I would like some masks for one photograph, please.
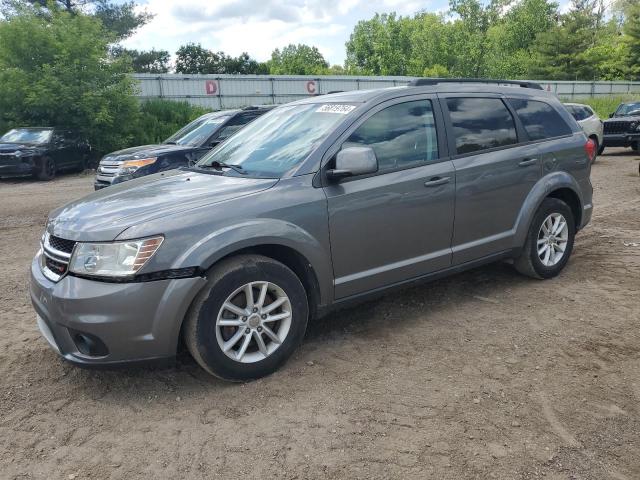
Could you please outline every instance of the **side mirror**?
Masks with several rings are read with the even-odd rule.
[[[614,113],[610,113],[609,116],[609,118],[613,118],[614,117]]]
[[[336,168],[327,171],[328,178],[332,180],[336,180],[347,177],[374,173],[378,171],[378,163],[375,153],[371,147],[350,147],[339,151],[336,157]]]

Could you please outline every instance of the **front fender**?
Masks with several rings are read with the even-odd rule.
[[[331,264],[330,252],[308,232],[295,224],[282,220],[270,218],[256,218],[245,222],[224,227],[209,234],[183,252],[175,261],[173,268],[180,268],[192,266],[199,266],[204,269],[208,269],[221,259],[237,251],[252,247],[268,245],[277,245],[291,248],[308,260],[317,278],[320,289],[320,297],[321,305],[330,302],[333,296],[332,283],[333,274]]]
[[[563,171],[556,171],[545,176],[538,181],[531,190],[524,202],[516,221],[514,240],[514,248],[520,248],[525,244],[530,225],[536,212],[543,201],[550,194],[555,191],[561,189],[569,189],[576,194],[579,200],[581,212],[584,204],[583,198],[580,187],[574,177]]]

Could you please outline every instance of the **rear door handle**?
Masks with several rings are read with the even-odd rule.
[[[443,185],[449,182],[450,181],[450,177],[434,177],[424,183],[425,188],[426,187],[433,187]]]
[[[524,167],[536,164],[538,161],[538,159],[536,158],[532,158],[530,159],[526,159],[522,161],[517,164],[521,167]]]

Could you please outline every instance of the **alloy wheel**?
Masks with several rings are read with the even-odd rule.
[[[537,250],[538,256],[543,265],[547,267],[552,267],[559,263],[563,257],[568,243],[569,233],[568,223],[563,215],[559,213],[552,213],[545,219],[540,228],[537,239]]]
[[[226,356],[238,362],[245,363],[252,363],[260,361],[268,357],[281,346],[290,330],[292,319],[292,309],[290,300],[284,290],[274,283],[263,281],[246,283],[229,295],[220,309],[216,321],[216,338],[219,346]]]

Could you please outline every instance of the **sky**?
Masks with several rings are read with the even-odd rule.
[[[345,44],[358,20],[371,18],[376,12],[384,13],[394,11],[402,15],[410,15],[421,10],[445,12],[448,8],[448,0],[290,0],[285,2],[274,0],[184,0],[179,2],[164,0],[138,0],[141,7],[154,14],[155,18],[124,42],[125,47],[146,50],[153,48],[167,50],[173,55],[180,46],[190,42],[199,43],[205,48],[236,56],[244,52],[260,61],[269,60],[272,50],[291,44],[303,43],[316,46],[331,65],[345,63]]]
[[[233,56],[246,52],[259,61],[268,61],[274,48],[281,48],[291,43],[303,43],[317,47],[331,65],[343,65],[346,53],[345,44],[358,21],[372,18],[375,13],[388,13],[394,11],[400,15],[411,15],[422,10],[430,12],[445,13],[449,7],[448,0],[289,0],[200,0],[138,0],[140,9],[145,9],[155,15],[154,19],[125,41],[126,48],[167,50],[173,56],[180,46],[190,42],[197,43],[210,50],[221,51]],[[559,0],[560,12],[568,10],[570,0]]]

